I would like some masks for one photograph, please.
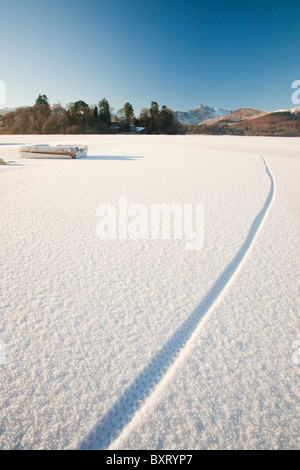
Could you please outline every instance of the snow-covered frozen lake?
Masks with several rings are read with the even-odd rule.
[[[209,136],[2,136],[0,140],[0,156],[9,164],[0,166],[1,225],[0,341],[0,449],[300,449],[300,323],[299,319],[300,213],[299,193],[300,171],[300,138]],[[204,205],[204,247],[199,250],[187,250],[185,239],[98,239],[96,231],[99,221],[98,206],[108,204],[118,207],[119,196],[127,197],[128,205],[141,204],[147,208],[152,204]],[[19,145],[27,143],[71,144],[82,143],[89,146],[88,158],[79,160],[41,160],[20,159],[17,152]]]

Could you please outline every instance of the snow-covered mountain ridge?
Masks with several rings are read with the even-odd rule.
[[[213,118],[217,118],[225,116],[232,112],[232,110],[215,107],[211,107],[202,104],[190,110],[186,111],[175,111],[174,113],[176,117],[181,124],[185,124],[196,125],[205,120]]]

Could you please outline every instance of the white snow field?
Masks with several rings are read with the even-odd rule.
[[[300,212],[299,193],[300,171],[300,138],[207,136],[2,136],[0,140],[0,156],[9,164],[0,166],[1,283],[0,344],[5,346],[0,365],[0,449],[300,449],[300,329],[299,320]],[[96,209],[107,202],[117,208],[119,196],[126,196],[129,204],[204,205],[204,247],[199,250],[186,250],[186,239],[98,239],[96,231],[99,220]],[[26,144],[88,144],[88,157],[80,160],[40,160],[20,159],[17,152],[19,145]]]

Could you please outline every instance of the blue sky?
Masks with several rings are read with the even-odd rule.
[[[293,107],[291,83],[300,79],[300,2],[292,0],[281,1],[233,0],[222,1],[168,0],[59,0],[0,0],[0,79],[6,83],[6,106],[13,107],[33,104],[39,93],[47,95],[51,104],[60,101],[62,105],[81,99],[90,104],[95,104],[105,96],[116,112],[129,100],[138,116],[142,107],[149,107],[152,100],[175,110],[188,110],[202,103],[223,108],[236,109],[240,107],[252,107],[268,111]]]

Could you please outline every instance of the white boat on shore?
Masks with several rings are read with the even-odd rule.
[[[25,146],[21,146],[18,150],[19,154],[24,158],[46,158],[50,159],[57,158],[71,158],[73,159],[86,157],[88,148],[87,146],[71,145],[59,145],[55,146],[43,145],[27,145]]]

